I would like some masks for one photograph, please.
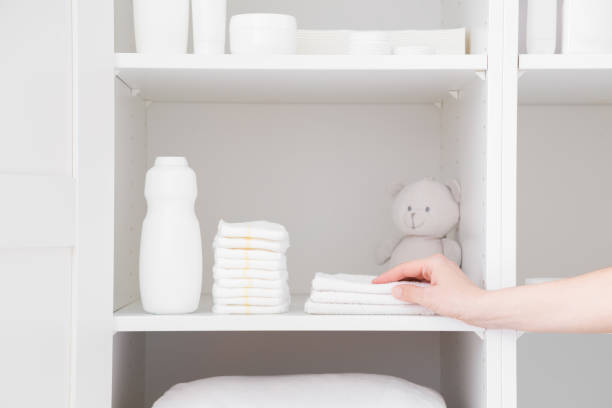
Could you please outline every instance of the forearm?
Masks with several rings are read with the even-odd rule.
[[[485,292],[475,304],[472,312],[469,317],[470,323],[489,328],[502,328],[540,332],[612,332],[612,267],[580,276],[553,282]]]

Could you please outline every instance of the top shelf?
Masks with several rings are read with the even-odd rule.
[[[519,81],[519,102],[523,104],[612,104],[612,55],[519,55],[519,69],[522,75]]]
[[[208,56],[190,54],[171,56],[164,56],[116,53],[116,75],[145,100],[167,102],[275,103],[433,103],[441,101],[448,91],[459,90],[470,81],[476,79],[475,73],[487,71],[487,55],[432,55],[398,56],[307,55],[247,56],[230,55]]]

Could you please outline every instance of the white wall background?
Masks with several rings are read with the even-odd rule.
[[[527,277],[568,277],[612,265],[612,244],[610,239],[612,228],[612,173],[610,169],[612,150],[612,106],[524,106],[519,109],[518,203],[518,283],[523,283]],[[612,394],[608,388],[612,375],[612,335],[570,335],[526,334],[518,342],[518,368],[519,408],[553,406],[557,408],[584,407],[612,407]]]
[[[392,231],[388,185],[397,180],[416,180],[429,176],[438,177],[440,170],[440,111],[432,105],[324,105],[174,104],[152,103],[147,114],[149,166],[158,155],[185,155],[198,176],[199,195],[195,206],[202,230],[204,253],[204,292],[210,292],[213,257],[211,245],[220,219],[231,221],[265,219],[281,223],[289,229],[292,245],[288,252],[290,285],[293,292],[308,293],[315,272],[377,274],[385,269],[375,264],[374,251],[379,242]]]

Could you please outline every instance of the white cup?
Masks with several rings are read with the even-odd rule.
[[[193,42],[194,54],[224,54],[225,50],[225,35],[227,0],[192,0],[192,10]]]
[[[165,54],[183,54],[187,52],[189,17],[189,0],[133,0],[135,36],[137,53]]]

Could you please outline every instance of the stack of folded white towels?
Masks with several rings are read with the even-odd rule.
[[[373,284],[372,280],[377,276],[371,275],[362,275],[317,273],[312,283],[312,291],[310,297],[305,305],[305,312],[312,314],[384,315],[432,315],[432,311],[422,306],[404,302],[394,297],[391,293],[394,286],[405,284],[410,284],[420,286],[428,286],[428,283],[414,282],[398,282],[383,284]]]
[[[289,244],[289,236],[287,230],[282,225],[265,221],[258,221],[239,223],[228,223],[222,220],[218,224],[218,231],[213,243],[215,262],[213,269],[213,312],[227,314],[265,314],[286,312],[289,308],[290,301],[286,255]]]

